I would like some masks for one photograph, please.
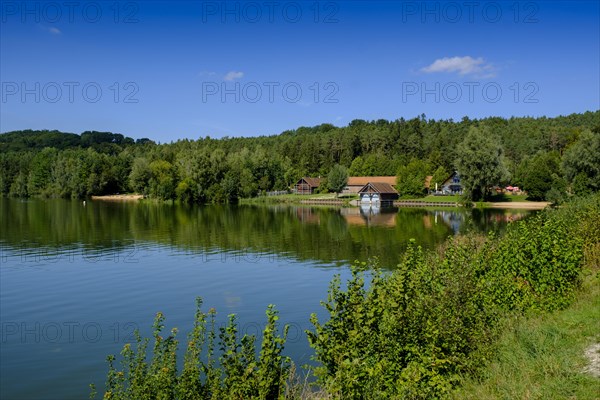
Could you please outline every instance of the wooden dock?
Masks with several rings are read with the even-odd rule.
[[[459,207],[459,204],[456,202],[438,202],[416,201],[395,201],[393,206],[400,207]]]

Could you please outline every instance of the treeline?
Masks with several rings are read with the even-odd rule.
[[[278,316],[271,305],[267,310],[267,322],[259,345],[253,335],[241,335],[234,315],[230,315],[228,325],[217,330],[215,324],[215,309],[203,313],[199,300],[193,330],[188,334],[183,369],[178,361],[180,337],[176,328],[166,332],[163,314],[159,313],[155,319],[152,351],[149,339],[142,339],[136,331],[136,343],[124,345],[120,364],[115,362],[115,356],[108,356],[109,367],[103,399],[297,399],[312,398],[335,399],[447,399],[466,377],[477,378],[492,358],[497,337],[514,317],[535,315],[565,308],[575,299],[585,274],[596,274],[600,255],[598,248],[600,236],[600,195],[570,202],[558,209],[547,209],[530,218],[510,225],[505,235],[484,237],[472,235],[455,238],[446,245],[444,251],[425,251],[412,245],[394,272],[385,275],[376,269],[369,270],[370,283],[366,284],[365,263],[355,265],[351,279],[343,285],[338,274],[331,283],[327,301],[322,303],[326,311],[325,319],[310,315],[314,329],[307,332],[318,366],[311,372],[317,379],[319,393],[310,393],[294,375],[292,361],[283,355],[288,328],[279,329]],[[93,385],[91,397],[98,395]]]
[[[38,131],[28,130],[8,132],[0,135],[0,152],[7,152],[35,150],[41,150],[47,147],[52,147],[58,150],[64,150],[70,148],[85,148],[92,147],[97,151],[106,153],[117,152],[121,150],[123,146],[153,142],[146,138],[135,140],[118,133],[91,131],[86,131],[79,135],[72,133],[66,133],[55,130],[51,131],[45,130]]]
[[[468,192],[475,199],[488,195],[491,185],[511,183],[529,191],[533,199],[560,198],[571,192],[579,194],[600,190],[600,111],[550,118],[489,118],[478,120],[427,120],[423,114],[420,118],[370,121],[354,120],[345,128],[324,124],[309,128],[303,127],[272,136],[237,138],[182,140],[166,144],[157,144],[147,138],[137,140],[107,132],[85,132],[80,135],[51,131],[18,131],[0,134],[0,194],[21,197],[37,196],[82,198],[86,196],[128,192],[137,192],[161,199],[198,203],[215,203],[232,202],[272,190],[285,190],[302,176],[327,176],[335,165],[345,166],[353,176],[400,175],[399,189],[403,195],[421,195],[424,189],[421,183],[425,175],[433,175],[435,184],[457,168],[469,185]],[[469,181],[473,177],[479,177],[476,182]]]

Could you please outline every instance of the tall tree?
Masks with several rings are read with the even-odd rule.
[[[560,158],[557,152],[546,153],[540,152],[532,159],[525,163],[526,166],[522,180],[523,189],[527,191],[528,195],[528,199],[537,201],[546,200],[548,191],[554,187],[557,189],[555,182],[558,176],[556,173],[560,171]]]
[[[336,198],[343,189],[347,184],[348,180],[348,172],[346,168],[336,163],[332,168],[328,176],[327,183],[330,190],[336,193]]]
[[[578,141],[567,149],[563,157],[563,166],[566,179],[572,186],[573,190],[582,194],[587,192],[600,190],[600,133],[587,130],[582,132]]]
[[[397,172],[397,188],[402,197],[421,197],[425,195],[425,183],[428,167],[423,160],[413,159],[405,166],[400,167]]]
[[[149,163],[146,158],[140,157],[133,160],[132,168],[129,176],[130,186],[135,192],[140,193],[148,193],[148,188],[149,182],[152,176],[152,173],[150,168]]]
[[[462,143],[458,146],[455,166],[461,177],[461,181],[465,195],[469,200],[478,201],[488,197],[491,193],[491,187],[509,179],[509,174],[503,162],[503,148],[488,128],[470,127],[468,132]]]
[[[430,182],[430,190],[435,190],[436,188],[436,184],[437,184],[439,188],[450,175],[446,169],[442,166],[439,166],[435,171]]]

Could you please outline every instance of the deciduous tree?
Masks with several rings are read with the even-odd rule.
[[[573,190],[577,189],[577,191],[582,193],[600,190],[600,133],[586,130],[581,133],[579,140],[574,144],[567,148],[563,157],[563,167],[566,179],[573,186]]]
[[[396,187],[402,197],[423,197],[426,193],[425,184],[425,180],[428,174],[428,167],[424,161],[416,159],[412,159],[406,166],[401,166],[397,172],[397,185]]]
[[[503,149],[498,141],[487,128],[483,128],[471,127],[463,142],[458,147],[457,157],[455,165],[461,177],[461,181],[465,195],[469,200],[478,201],[483,199],[491,194],[491,187],[509,179],[509,174],[503,162]]]
[[[327,182],[328,188],[332,191],[336,193],[336,197],[343,189],[347,185],[348,179],[348,172],[346,168],[336,163],[331,170],[328,176]]]

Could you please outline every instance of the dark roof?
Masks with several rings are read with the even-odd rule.
[[[368,187],[371,186],[371,187],[375,192],[385,194],[395,194],[399,193],[388,183],[382,182],[368,182],[367,184],[362,187],[359,191],[359,193],[361,193],[367,191]]]
[[[444,186],[450,183],[454,183],[452,182],[451,182],[456,175],[458,175],[458,172],[456,171],[454,171],[447,179],[443,181],[442,186]],[[460,175],[459,178],[460,180]]]
[[[319,178],[308,177],[304,177],[300,179],[297,184],[300,184],[303,179],[310,187],[318,187],[320,184],[321,179]]]

